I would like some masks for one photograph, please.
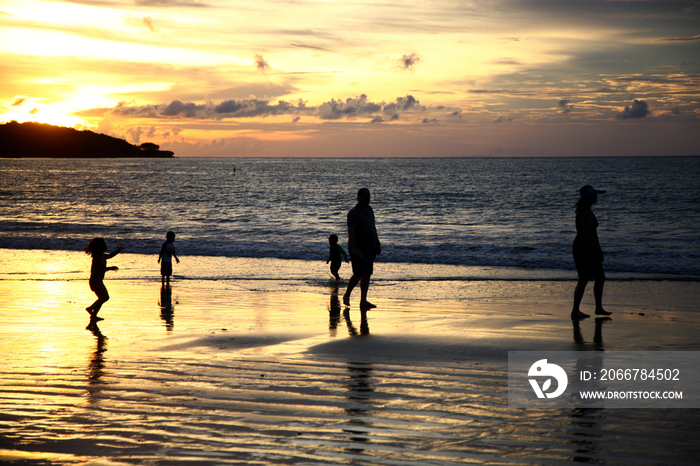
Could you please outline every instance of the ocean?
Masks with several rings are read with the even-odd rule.
[[[0,247],[10,249],[80,250],[91,237],[104,236],[111,245],[124,244],[130,253],[157,254],[168,229],[176,232],[179,255],[326,261],[329,235],[335,233],[346,247],[345,213],[354,206],[358,187],[369,187],[384,253],[378,261],[402,264],[454,265],[509,269],[510,276],[527,278],[534,271],[574,271],[570,249],[575,234],[574,209],[580,186],[587,184],[607,191],[593,208],[600,224],[598,233],[606,254],[605,271],[633,276],[666,274],[693,279],[700,276],[700,157],[646,157],[642,158],[564,158],[282,159],[110,159],[106,160],[0,159]]]

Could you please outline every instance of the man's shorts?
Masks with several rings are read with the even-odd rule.
[[[371,275],[373,272],[373,264],[376,256],[373,252],[361,251],[359,259],[351,255],[351,261],[353,273],[355,275],[363,276],[364,275]]]

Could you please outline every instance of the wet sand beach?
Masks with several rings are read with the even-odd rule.
[[[0,279],[0,461],[11,464],[164,464],[417,465],[482,464],[697,464],[699,409],[510,409],[507,404],[507,352],[516,350],[577,351],[698,351],[698,313],[633,297],[645,284],[609,283],[612,321],[588,319],[574,325],[568,316],[573,282],[499,283],[504,300],[494,293],[480,300],[407,298],[409,284],[379,283],[370,292],[378,308],[362,314],[354,300],[349,311],[339,301],[343,292],[326,279],[285,291],[273,291],[239,280],[174,279],[170,287],[162,287],[157,273],[137,279],[128,266],[105,282],[112,298],[99,313],[105,320],[91,326],[85,308],[95,299],[79,266],[50,270],[56,253],[32,252],[32,257],[47,268],[26,276],[17,260],[28,257],[5,251],[0,260],[5,267]],[[684,304],[693,297],[695,284],[673,283],[663,288]],[[412,289],[431,288],[431,283],[415,282]],[[124,255],[123,264],[141,260]],[[454,286],[441,282],[439,288]]]

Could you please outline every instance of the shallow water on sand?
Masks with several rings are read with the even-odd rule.
[[[576,461],[604,464],[694,464],[697,452],[696,429],[700,419],[699,410],[610,410],[572,409],[528,410],[507,408],[507,350],[638,350],[659,349],[696,350],[697,324],[689,314],[621,314],[604,326],[602,339],[593,340],[593,322],[581,322],[578,338],[568,319],[553,315],[553,307],[445,302],[439,304],[410,300],[378,299],[379,309],[363,314],[354,308],[346,313],[331,287],[326,294],[247,291],[223,282],[177,280],[169,290],[156,281],[119,280],[106,283],[113,297],[100,312],[106,319],[89,328],[85,305],[91,297],[83,281],[0,280],[4,299],[0,307],[0,460],[24,460],[26,464],[284,464],[442,465],[472,463],[507,464],[563,464]]]

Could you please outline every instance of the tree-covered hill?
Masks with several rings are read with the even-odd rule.
[[[145,143],[140,146],[133,145],[124,140],[86,130],[80,131],[70,128],[32,122],[20,123],[13,121],[0,126],[0,157],[13,158],[45,157],[54,158],[98,158],[149,157],[173,157],[174,153],[170,151],[161,151],[157,145],[150,143]]]

